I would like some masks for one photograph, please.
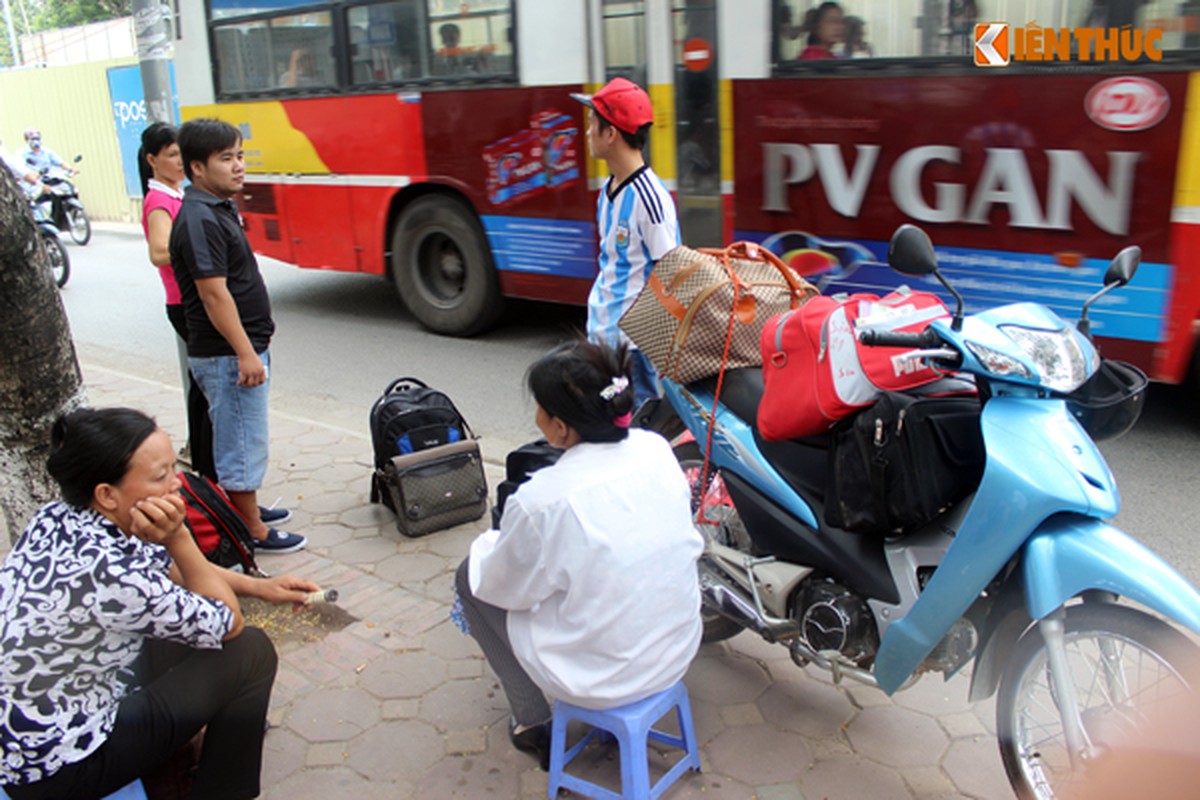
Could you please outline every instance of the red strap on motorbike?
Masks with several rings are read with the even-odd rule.
[[[699,485],[699,495],[697,499],[696,522],[703,511],[703,501],[709,489],[709,469],[711,461],[711,451],[720,395],[723,384],[734,328],[735,319],[741,297],[742,283],[735,278],[732,304],[722,358],[714,394],[714,402],[708,426],[703,464]],[[728,259],[727,251],[722,258]]]

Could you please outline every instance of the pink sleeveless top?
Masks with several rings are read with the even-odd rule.
[[[151,212],[160,208],[166,210],[173,222],[182,204],[182,198],[173,196],[166,191],[156,188],[150,188],[144,198],[143,204],[142,223],[144,234],[148,237],[148,220]],[[175,279],[173,269],[171,265],[157,267],[165,292],[167,305],[177,305],[181,303],[181,294]]]

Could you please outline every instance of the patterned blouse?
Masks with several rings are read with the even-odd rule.
[[[170,581],[168,573],[172,562],[165,548],[126,536],[98,512],[56,502],[39,509],[0,569],[0,785],[32,783],[49,777],[65,764],[79,762],[101,746],[110,732],[121,700],[135,689],[133,667],[146,637],[161,638],[200,648],[218,649],[233,622],[232,612],[224,603],[197,595]]]

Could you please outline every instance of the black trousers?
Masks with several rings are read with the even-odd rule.
[[[191,376],[186,398],[188,433],[188,440],[193,470],[216,483],[218,479],[216,473],[213,452],[213,430],[207,400],[198,382]],[[186,346],[188,335],[183,305],[166,305],[167,317],[179,337]]]
[[[261,630],[247,626],[237,638],[226,642],[220,650],[202,650],[158,640],[148,640],[137,668],[143,685],[121,702],[113,729],[104,744],[84,760],[61,767],[53,776],[33,784],[4,787],[12,800],[89,800],[103,797],[158,767],[208,725],[191,797],[195,800],[243,800],[260,794],[260,777],[265,720],[278,660],[273,644]]]

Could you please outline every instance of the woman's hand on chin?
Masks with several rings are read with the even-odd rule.
[[[185,514],[185,505],[180,495],[173,493],[168,495],[146,498],[137,502],[130,511],[130,528],[128,533],[146,542],[167,546],[172,538],[182,535],[190,536],[184,524]]]

